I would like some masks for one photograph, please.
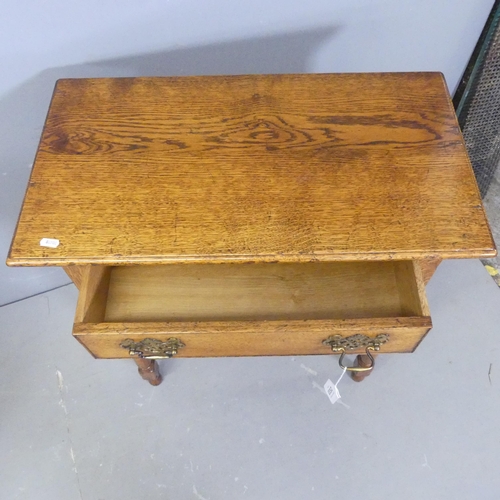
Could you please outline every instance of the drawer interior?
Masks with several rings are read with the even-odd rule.
[[[428,316],[428,312],[421,277],[416,276],[417,269],[412,261],[391,261],[385,262],[284,263],[264,264],[175,264],[152,266],[125,266],[111,267],[95,266],[89,268],[78,306],[77,322],[135,323],[142,322],[309,320],[367,318],[386,318]]]

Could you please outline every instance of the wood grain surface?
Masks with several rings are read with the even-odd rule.
[[[434,274],[438,267],[442,261],[442,259],[438,257],[428,257],[430,258],[419,260],[418,263],[422,272],[424,284],[428,283]]]
[[[110,278],[112,267],[106,266],[86,266],[83,271],[81,287],[75,315],[75,322],[99,322],[103,321],[107,305]]]
[[[412,318],[365,318],[349,320],[266,321],[220,322],[133,323],[74,323],[73,335],[96,358],[130,358],[128,351],[119,345],[126,339],[140,341],[150,337],[164,342],[173,337],[178,338],[185,344],[184,348],[178,350],[176,357],[262,356],[273,355],[287,355],[332,354],[331,349],[321,343],[331,335],[339,334],[345,337],[356,334],[361,334],[373,337],[381,333],[389,334],[390,340],[381,346],[380,353],[412,352],[418,345],[432,326],[430,317],[416,317]],[[364,348],[359,348],[349,353],[364,354]]]
[[[81,287],[82,282],[83,278],[83,273],[86,266],[64,266],[63,269],[79,290]]]
[[[136,357],[135,356],[134,360],[138,367],[138,371],[141,377],[152,385],[155,386],[159,385],[162,381],[162,377],[159,371],[159,366],[155,360],[143,359]]]
[[[179,351],[180,357],[318,354],[328,354],[329,350],[321,342],[333,333],[347,336],[359,333],[372,336],[382,333],[390,333],[390,345],[384,345],[382,352],[410,352],[416,347],[431,326],[420,268],[415,262],[386,262],[356,262],[273,264],[224,264],[110,267],[106,266],[87,266],[84,271],[73,331],[75,337],[97,358],[128,357],[128,352],[118,345],[128,337],[136,341],[151,337],[163,341],[171,337],[179,337],[187,346]],[[363,348],[352,352],[363,353]]]
[[[437,73],[389,73],[385,74],[330,74],[144,78],[66,79],[57,83],[8,260],[8,265],[143,264],[178,262],[359,260],[484,257],[496,254],[473,174],[443,78]],[[38,245],[43,237],[60,239],[60,245],[53,249]]]
[[[412,262],[386,261],[382,262],[288,263],[274,264],[207,264],[147,266],[119,266],[112,269],[105,313],[93,321],[114,322],[179,321],[209,321],[318,319],[410,316],[429,315],[426,304],[425,293],[420,297]],[[101,274],[94,266],[91,270],[94,274]]]
[[[396,281],[398,289],[401,311],[400,315],[409,316],[414,316],[419,315],[426,316],[430,316],[429,308],[425,291],[425,285],[423,273],[419,262],[415,261],[393,261]],[[381,288],[378,293],[384,293]]]

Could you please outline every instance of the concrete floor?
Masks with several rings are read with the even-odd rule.
[[[334,356],[169,360],[160,364],[166,380],[156,389],[138,377],[132,360],[94,360],[70,335],[77,294],[73,284],[0,308],[2,401],[0,409],[0,474],[2,499],[70,500],[157,499],[232,500],[238,498],[252,500],[359,498],[376,499],[500,499],[500,291],[479,261],[449,261],[442,264],[427,290],[435,327],[413,355],[380,356],[375,372],[360,385],[345,377],[339,385],[343,403],[332,405],[320,388],[328,378],[335,381],[341,372]]]
[[[500,168],[497,168],[487,193],[483,201],[494,239],[499,249],[500,249]],[[500,254],[498,256],[492,259],[485,259],[483,262],[487,267],[488,272],[492,275],[498,285],[500,286]]]

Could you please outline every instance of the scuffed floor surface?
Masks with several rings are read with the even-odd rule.
[[[95,361],[70,335],[77,293],[72,284],[0,309],[1,351],[0,465],[2,499],[133,500],[143,499],[252,500],[359,498],[392,500],[500,498],[500,330],[500,291],[479,261],[444,262],[427,289],[435,327],[413,355],[380,356],[374,374],[358,385],[345,376],[339,385],[343,404],[331,404],[321,388],[328,378],[335,381],[340,373],[335,357],[246,358],[174,360],[160,363],[165,381],[156,389],[141,380],[131,360]]]

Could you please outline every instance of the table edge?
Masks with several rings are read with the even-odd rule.
[[[85,257],[72,258],[68,257],[42,257],[30,258],[9,256],[6,261],[7,266],[12,267],[62,266],[81,265],[145,265],[209,263],[272,263],[356,261],[418,260],[431,258],[450,259],[464,259],[487,258],[495,257],[497,253],[496,247],[480,249],[468,249],[453,251],[407,251],[359,253],[299,254],[227,255],[191,255],[135,256]]]

